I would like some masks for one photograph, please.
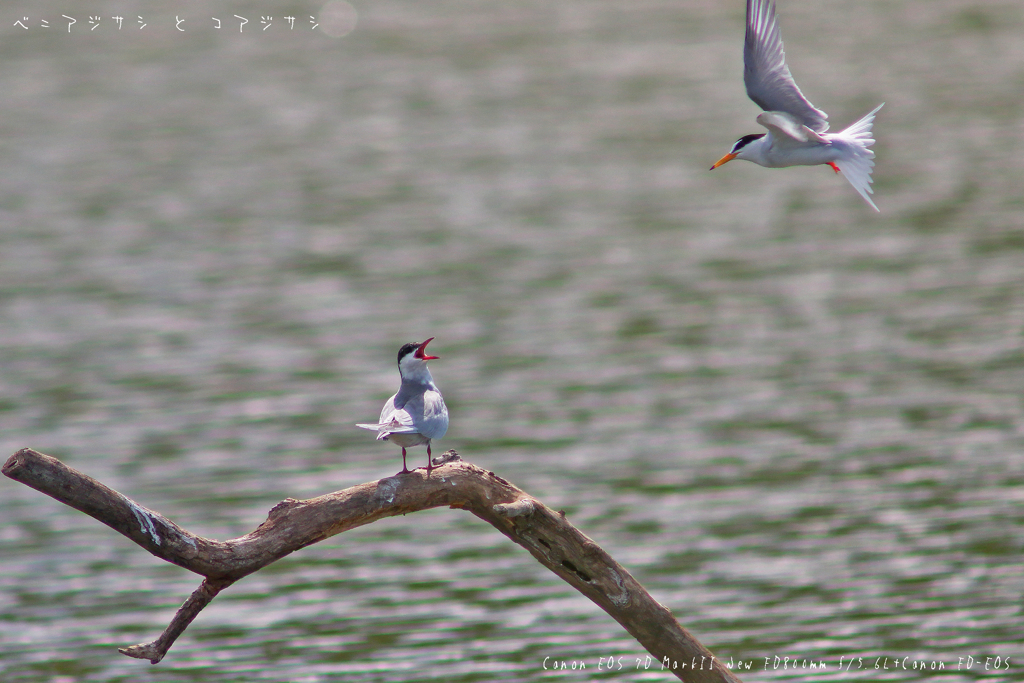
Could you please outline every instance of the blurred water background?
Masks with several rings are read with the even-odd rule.
[[[352,426],[373,418],[398,384],[394,356],[401,343],[435,336],[433,373],[451,408],[452,426],[441,443],[546,501],[604,547],[721,658],[753,665],[745,680],[835,680],[841,656],[850,680],[1021,681],[1024,511],[1024,191],[1024,6],[1017,0],[779,0],[788,61],[801,88],[839,130],[885,100],[877,122],[876,214],[827,167],[768,170],[741,161],[707,172],[738,136],[759,131],[741,82],[744,1],[694,0],[355,0],[356,30],[334,39],[308,23],[322,6],[301,2],[95,2],[86,7],[42,1],[4,3],[0,20],[0,441],[3,458],[26,445],[58,457],[198,533],[223,540],[251,531],[283,497],[309,497],[396,473],[400,452]],[[198,619],[157,667],[119,655],[115,647],[155,639],[199,578],[158,560],[91,519],[6,478],[0,481],[0,679],[7,681],[375,681],[668,680],[666,673],[634,667],[646,653],[619,626],[491,528],[462,511],[438,510],[380,522],[306,549],[229,588]],[[825,672],[775,666],[775,656],[826,662]],[[587,665],[586,672],[544,670],[544,660]],[[612,655],[624,668],[597,670]]]

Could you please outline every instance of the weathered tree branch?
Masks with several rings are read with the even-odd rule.
[[[306,500],[287,499],[276,505],[259,527],[247,535],[228,541],[214,541],[191,533],[110,488],[51,457],[26,448],[13,454],[2,468],[3,474],[99,520],[159,558],[204,576],[202,584],[180,608],[163,634],[154,642],[119,649],[123,654],[157,663],[196,616],[226,587],[288,554],[339,533],[383,518],[443,506],[468,510],[529,551],[541,563],[612,616],[670,672],[690,683],[740,682],[618,563],[565,519],[564,513],[556,512],[498,476],[460,460],[454,452],[444,454],[448,461],[428,474],[423,468]]]

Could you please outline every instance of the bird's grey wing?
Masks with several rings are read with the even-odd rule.
[[[381,425],[390,433],[416,433],[419,431],[416,422],[416,407],[407,401],[402,408],[395,408],[395,397],[393,396],[385,405],[380,418]]]
[[[414,434],[419,433],[419,429],[414,426],[402,424],[398,419],[393,419],[390,423],[372,424],[356,423],[357,427],[377,432],[377,440],[387,440],[390,435],[397,434]]]
[[[396,393],[386,401],[381,411],[378,422],[380,424],[386,424],[390,422],[395,411],[395,402],[397,395]]]
[[[827,114],[813,106],[804,96],[796,84],[786,63],[781,35],[776,16],[774,0],[747,0],[747,22],[744,49],[744,79],[748,96],[765,111],[779,111],[788,113],[813,131],[820,133],[828,130]]]
[[[377,440],[385,440],[390,434],[403,433],[416,433],[417,429],[413,424],[412,417],[404,410],[396,410],[394,404],[395,397],[393,395],[384,405],[377,424],[357,423],[357,427],[378,432]]]
[[[773,111],[764,111],[756,117],[757,122],[772,132],[776,145],[784,147],[789,146],[803,146],[816,143],[829,144],[828,140],[816,132],[805,126],[795,117],[785,112]]]
[[[420,428],[420,433],[432,439],[439,439],[443,437],[447,430],[449,422],[448,411],[440,392],[433,390],[427,390],[422,397],[423,413]]]
[[[408,424],[403,424],[396,419],[385,425],[381,425],[381,428],[388,434],[404,434],[419,433],[420,431],[416,426]]]

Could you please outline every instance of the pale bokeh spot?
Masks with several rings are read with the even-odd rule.
[[[344,37],[355,29],[358,18],[358,12],[352,4],[344,0],[330,0],[323,7],[320,13],[319,20],[321,30],[330,37]]]

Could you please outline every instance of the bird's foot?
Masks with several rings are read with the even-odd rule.
[[[833,162],[828,162],[828,165],[833,169],[836,174],[840,174],[840,170],[838,166]]]

